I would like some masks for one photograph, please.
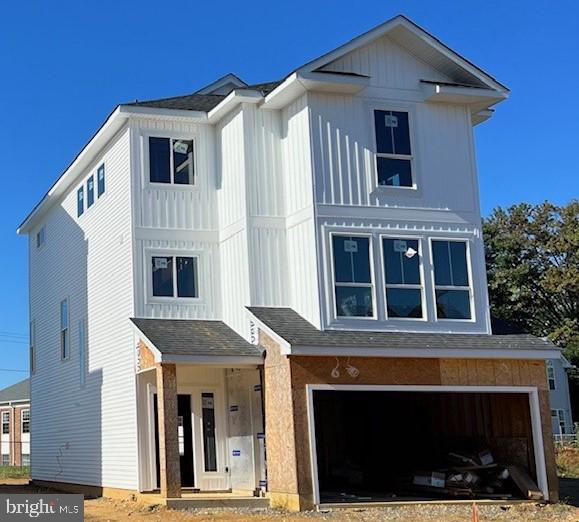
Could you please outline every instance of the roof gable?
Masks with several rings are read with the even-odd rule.
[[[398,15],[341,46],[300,67],[296,72],[312,72],[322,69],[345,56],[386,36],[395,43],[454,82],[493,89],[508,93],[508,88],[478,67],[451,49],[429,33],[402,15]]]
[[[30,401],[30,383],[28,378],[15,384],[0,390],[0,402],[21,401]]]

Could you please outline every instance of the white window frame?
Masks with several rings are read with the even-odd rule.
[[[46,228],[44,224],[39,228],[39,229],[36,234],[36,249],[40,249],[45,245],[46,241]]]
[[[567,430],[567,424],[566,419],[565,410],[560,408],[551,409],[551,417],[557,420],[557,424],[559,427],[559,432],[555,435],[562,434],[566,434]]]
[[[193,134],[183,133],[173,133],[151,132],[142,134],[143,166],[143,185],[158,189],[160,188],[178,190],[187,190],[198,189],[197,146],[196,148],[197,136]],[[162,138],[169,139],[170,159],[170,183],[154,182],[150,180],[150,161],[149,138]],[[192,152],[193,156],[191,166],[193,170],[193,184],[176,184],[174,181],[174,163],[172,147],[173,140],[181,140],[192,141]]]
[[[473,279],[471,240],[466,238],[430,237],[429,238],[429,251],[432,269],[431,272],[431,279],[433,299],[435,320],[441,322],[475,323],[477,314],[475,302]],[[461,242],[466,244],[465,252],[468,276],[468,286],[436,285],[435,280],[435,266],[433,252],[433,241],[457,242]],[[468,290],[469,294],[470,314],[470,319],[444,318],[438,318],[436,292],[437,290]]]
[[[29,366],[30,372],[33,376],[36,372],[36,328],[35,321],[33,318],[29,323]]]
[[[372,104],[370,108],[370,116],[374,151],[373,166],[374,172],[373,177],[374,189],[382,191],[398,190],[416,191],[419,185],[418,182],[417,154],[416,147],[418,141],[415,130],[415,111],[413,106],[405,105],[390,105]],[[408,114],[408,121],[411,155],[383,153],[378,153],[377,135],[375,121],[375,111],[385,111],[404,112]],[[378,157],[397,159],[410,160],[411,169],[412,185],[408,186],[380,185],[378,177]]]
[[[60,355],[61,361],[65,361],[70,359],[71,355],[70,320],[70,300],[67,296],[59,302],[59,337]],[[66,301],[67,305],[66,310],[67,315],[66,320],[66,328],[62,328],[62,304]],[[62,335],[65,329],[67,333],[66,337],[68,341],[67,344],[67,353],[64,352],[63,335]]]
[[[21,412],[21,434],[29,434],[30,432],[30,409],[22,409]],[[24,430],[24,424],[25,420],[24,419],[24,413],[28,413],[28,423],[28,430],[26,433]]]
[[[28,453],[23,453],[21,456],[21,465],[24,467],[29,467],[30,465],[30,454]],[[24,461],[24,460],[26,456],[28,461],[26,464]]]
[[[408,235],[403,236],[388,234],[379,234],[380,261],[383,272],[383,286],[384,312],[386,320],[395,321],[413,321],[428,322],[428,309],[426,297],[424,265],[423,248],[423,237]],[[386,284],[386,267],[383,246],[383,239],[413,240],[418,242],[419,270],[421,285],[407,284]],[[422,318],[400,317],[395,317],[389,318],[388,313],[387,288],[414,289],[420,289],[421,300]]]
[[[554,367],[553,361],[550,360],[546,360],[546,369],[548,388],[550,391],[554,391],[557,389],[556,382],[555,368]],[[552,386],[551,388],[551,384],[552,382]]]
[[[10,430],[11,418],[10,411],[2,411],[1,426],[2,429],[1,432],[2,435],[10,435]],[[7,433],[4,432],[4,426],[7,425],[8,429]]]
[[[185,304],[203,304],[203,297],[202,279],[201,275],[202,271],[202,258],[201,253],[197,252],[172,250],[147,250],[145,257],[146,274],[147,302],[151,304],[160,303]],[[155,257],[173,257],[173,296],[155,296],[153,293],[153,283],[152,260]],[[199,297],[177,297],[177,266],[176,257],[185,257],[196,258],[196,286]]]
[[[337,321],[364,320],[376,320],[378,316],[376,293],[376,276],[374,268],[374,254],[373,235],[370,233],[366,233],[342,231],[331,231],[329,235],[330,263],[330,270],[332,286],[332,293],[333,319]],[[368,253],[369,257],[371,283],[336,283],[334,260],[334,251],[333,240],[334,236],[351,237],[364,237],[369,239],[369,249]],[[372,304],[372,316],[344,316],[338,315],[337,310],[336,286],[347,287],[360,287],[371,288]]]
[[[3,453],[1,456],[2,462],[1,460],[1,465],[4,466],[10,466],[10,454],[8,453]]]

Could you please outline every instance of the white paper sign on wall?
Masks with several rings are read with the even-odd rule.
[[[187,154],[188,152],[188,147],[187,143],[186,143],[179,141],[175,142],[173,147],[175,152],[178,153],[183,154]]]
[[[352,240],[345,240],[344,243],[344,251],[350,253],[357,253],[358,251],[358,245],[356,241]]]
[[[385,117],[385,126],[387,127],[394,128],[398,127],[398,120],[397,116],[386,114]]]

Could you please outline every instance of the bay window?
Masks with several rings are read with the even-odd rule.
[[[434,274],[436,310],[438,319],[459,319],[466,320],[471,319],[471,294],[467,256],[467,241],[441,240],[432,240],[432,247]]]
[[[373,288],[370,259],[370,238],[361,236],[332,235],[332,241],[334,272],[334,285],[336,305],[336,316],[341,317],[373,317]]]
[[[384,238],[382,242],[384,265],[384,273],[386,289],[386,310],[388,318],[423,318],[422,295],[422,279],[420,269],[420,260],[419,243],[418,239]]]

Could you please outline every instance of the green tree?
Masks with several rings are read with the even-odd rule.
[[[575,199],[565,206],[557,206],[547,202],[534,206],[523,202],[506,209],[497,207],[488,218],[483,220],[483,227],[491,309],[491,313],[494,317],[518,326],[527,331],[539,336],[547,336],[564,349],[566,355],[574,365],[579,365],[579,201]]]

